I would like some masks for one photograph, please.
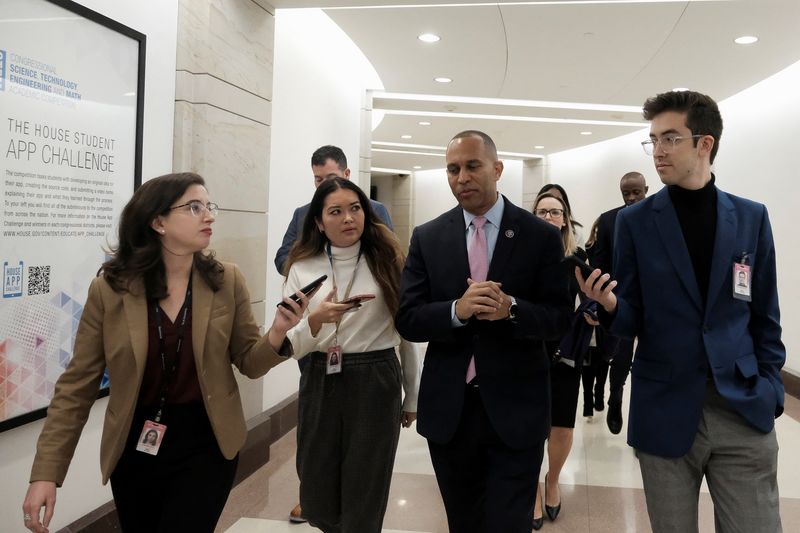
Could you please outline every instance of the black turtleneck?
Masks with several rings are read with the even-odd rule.
[[[676,212],[692,263],[696,279],[702,300],[706,303],[711,268],[717,221],[717,189],[715,185],[715,178],[713,173],[711,179],[703,188],[696,190],[689,190],[673,185],[668,186],[668,192]]]

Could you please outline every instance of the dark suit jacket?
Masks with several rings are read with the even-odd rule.
[[[282,243],[275,256],[274,263],[279,273],[283,274],[283,268],[290,251],[292,247],[297,239],[305,220],[306,214],[310,207],[310,203],[295,209],[292,218],[283,238]],[[392,222],[387,209],[382,203],[370,199],[370,203],[373,210],[378,218],[391,229],[393,230]]]
[[[100,458],[103,483],[106,483],[123,451],[130,430],[146,363],[148,346],[147,301],[142,280],[136,280],[128,293],[116,293],[101,276],[92,281],[77,333],[72,359],[58,381],[38,443],[30,480],[47,480],[62,484],[81,432],[97,394],[104,369],[109,371],[110,391],[100,446]],[[192,281],[192,340],[198,379],[209,419],[221,451],[227,459],[233,458],[245,442],[246,428],[238,387],[231,365],[235,365],[244,375],[253,378],[262,376],[272,367],[285,360],[273,350],[266,337],[261,335],[252,313],[249,293],[240,270],[233,263],[223,263],[225,269],[222,287],[214,293],[194,269]]]
[[[592,247],[591,265],[595,268],[600,268],[603,273],[609,273],[613,275],[612,266],[613,261],[614,237],[615,225],[618,213],[626,206],[624,205],[601,214],[599,218],[596,241]]]
[[[420,434],[437,443],[447,443],[452,439],[459,423],[465,391],[465,378],[470,357],[474,354],[480,385],[479,389],[488,417],[501,439],[511,448],[522,449],[542,441],[548,435],[550,416],[549,385],[549,362],[542,340],[559,338],[565,331],[573,305],[569,298],[566,271],[558,265],[564,255],[560,235],[556,228],[505,200],[505,207],[487,279],[501,283],[505,293],[516,298],[518,309],[516,321],[487,322],[471,318],[466,326],[454,328],[451,322],[451,304],[465,292],[470,274],[466,244],[466,230],[462,207],[457,207],[414,230],[402,278],[400,307],[396,320],[397,331],[408,341],[429,343],[425,358],[419,394],[417,427]]]
[[[702,411],[709,365],[718,391],[751,424],[760,431],[769,432],[783,409],[784,391],[780,375],[785,358],[779,316],[774,243],[766,208],[760,204],[719,191],[717,198],[718,217],[706,306],[699,291],[690,257],[668,189],[664,188],[659,193],[621,211],[617,218],[614,269],[619,285],[617,289],[618,306],[611,327],[611,332],[622,337],[638,337],[638,344],[631,372],[632,378],[628,441],[631,446],[647,453],[669,457],[680,457],[689,450],[696,434]],[[732,298],[732,268],[743,252],[747,253],[752,272],[752,303]]]

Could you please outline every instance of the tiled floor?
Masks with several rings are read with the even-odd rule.
[[[633,452],[625,443],[625,428],[621,435],[611,435],[606,426],[603,412],[590,419],[578,419],[573,449],[561,476],[562,512],[556,522],[546,522],[542,532],[587,532],[591,533],[650,532],[638,464]],[[297,500],[298,481],[295,470],[295,433],[293,430],[271,448],[271,461],[233,490],[217,529],[218,533],[302,533],[319,531],[305,524],[291,524],[285,519]],[[429,533],[447,533],[445,516],[425,442],[413,429],[403,430],[396,459],[388,509],[384,523],[384,533],[422,532]],[[800,456],[796,452],[800,445],[800,400],[786,397],[786,414],[777,420],[778,439],[781,447],[779,458],[779,484],[781,496],[781,511],[784,532],[800,531]],[[713,532],[713,512],[711,500],[704,485],[701,493],[700,512],[700,532]],[[542,479],[547,468],[543,464]]]

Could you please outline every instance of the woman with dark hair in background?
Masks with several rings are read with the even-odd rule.
[[[326,533],[380,533],[387,504],[390,481],[401,425],[408,428],[415,418],[420,369],[415,346],[402,341],[395,329],[393,318],[399,306],[399,282],[404,259],[396,237],[375,215],[365,194],[351,181],[333,177],[317,188],[304,223],[301,236],[290,252],[287,264],[286,294],[325,274],[329,275],[321,290],[311,300],[307,315],[288,336],[294,355],[311,357],[311,363],[303,369],[300,383],[297,466],[301,483],[300,497],[304,518]],[[402,367],[394,350],[399,344]],[[406,394],[401,406],[401,382]]]
[[[559,476],[571,450],[575,423],[583,360],[579,357],[568,360],[562,357],[559,352],[560,341],[545,341],[546,348],[553,364],[550,371],[551,393],[551,430],[547,445],[548,471],[545,476],[544,507],[550,520],[556,520],[561,508],[561,496],[559,486]],[[585,261],[586,253],[577,245],[571,222],[572,218],[566,201],[553,194],[546,192],[537,197],[534,203],[533,212],[536,216],[557,227],[561,232],[565,256],[576,255]],[[542,499],[537,489],[533,519],[533,530],[539,530],[543,524]],[[568,269],[571,298],[574,302],[579,293],[579,288],[572,272],[573,269]]]
[[[289,329],[298,323],[309,301],[303,295],[298,304],[286,298],[287,308],[279,307],[269,332],[262,336],[252,314],[250,298],[243,275],[235,264],[218,262],[207,249],[218,208],[209,198],[203,178],[193,173],[177,173],[151,179],[138,188],[122,212],[119,225],[119,242],[90,285],[75,342],[73,357],[57,383],[38,444],[23,510],[26,528],[45,533],[54,512],[56,488],[61,486],[106,368],[111,384],[100,449],[103,484],[109,480],[123,532],[213,532],[233,483],[239,453],[246,436],[245,420],[232,364],[249,378],[257,378],[285,359],[277,353]]]

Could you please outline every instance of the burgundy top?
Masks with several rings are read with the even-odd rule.
[[[173,376],[168,389],[166,404],[177,404],[202,403],[202,393],[198,379],[193,351],[192,336],[192,312],[189,308],[184,329],[184,336],[181,349]],[[156,315],[152,301],[148,305],[148,345],[147,360],[138,400],[139,407],[158,407],[162,386],[162,365]],[[162,326],[164,337],[164,352],[167,364],[176,356],[176,344],[180,327],[181,313],[176,317],[176,323],[172,322],[165,312],[161,309]]]

